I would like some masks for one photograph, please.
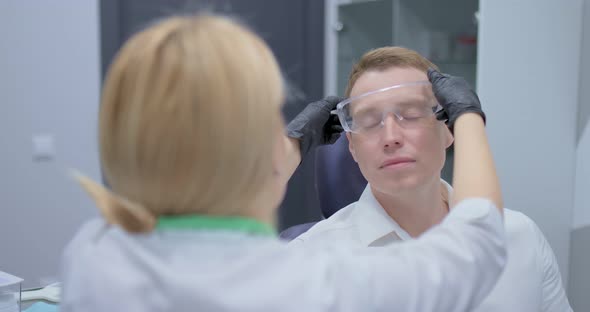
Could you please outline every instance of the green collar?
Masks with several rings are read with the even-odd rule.
[[[162,216],[158,217],[156,228],[160,230],[164,229],[201,230],[224,230],[242,232],[250,234],[265,236],[276,236],[277,234],[275,229],[271,226],[251,218],[241,217],[219,216],[193,215],[184,215],[182,216]]]

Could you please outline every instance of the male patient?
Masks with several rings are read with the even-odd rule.
[[[452,132],[432,114],[427,121],[417,122],[420,110],[413,110],[412,103],[400,103],[398,108],[381,104],[396,102],[396,95],[425,89],[411,83],[428,80],[428,68],[437,68],[432,63],[414,51],[398,47],[384,47],[366,53],[353,68],[349,78],[346,96],[353,100],[345,110],[346,114],[340,116],[349,142],[349,150],[369,183],[358,201],[340,210],[329,218],[322,221],[294,240],[293,244],[309,243],[345,244],[355,247],[374,247],[385,246],[417,237],[443,220],[448,212],[448,199],[452,191],[452,187],[439,177],[445,160],[445,151],[453,142]],[[541,232],[534,222],[522,213],[505,209],[505,224],[508,240],[508,264],[496,287],[476,311],[553,312],[571,311],[562,284],[560,273],[552,250]],[[369,96],[359,96],[374,91],[406,83],[406,87],[395,88]]]

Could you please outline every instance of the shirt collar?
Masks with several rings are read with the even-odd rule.
[[[398,223],[389,216],[379,202],[375,198],[371,189],[370,184],[368,184],[362,194],[357,203],[352,217],[359,232],[359,238],[364,246],[369,246],[380,238],[392,233],[396,235],[399,240],[408,240],[412,238]],[[452,193],[452,187],[445,181],[441,179],[441,183],[445,186],[450,194]]]
[[[242,232],[248,234],[264,236],[276,236],[277,234],[276,230],[271,226],[267,224],[251,218],[232,216],[218,216],[196,215],[184,215],[180,216],[159,216],[156,227],[157,230],[194,230],[217,231],[231,231]]]

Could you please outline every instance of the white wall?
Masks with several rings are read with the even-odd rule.
[[[587,123],[580,133],[577,149],[575,181],[575,201],[573,219],[573,228],[575,229],[590,226],[590,125]],[[590,81],[590,76],[581,79],[581,89],[587,89],[585,92],[581,91],[580,105],[590,105],[590,94],[586,95],[582,93],[589,93]],[[583,77],[589,74],[588,72],[584,72]],[[581,68],[586,68],[589,64],[587,64]],[[588,245],[590,249],[590,241]]]
[[[97,1],[62,0],[57,2],[22,0],[1,0],[0,5],[0,139],[2,146],[0,156],[0,269],[25,278],[25,286],[33,286],[52,281],[56,278],[59,258],[63,247],[83,221],[96,214],[90,200],[67,176],[67,168],[76,168],[96,179],[100,178],[97,149],[96,128],[100,81],[99,66],[99,14]],[[55,138],[56,155],[52,160],[34,161],[32,157],[32,136],[37,134],[50,134]]]
[[[590,128],[589,124],[590,118],[590,60],[588,56],[590,52],[590,1],[584,0],[583,17],[583,30],[582,35],[580,69],[580,81],[578,117],[578,134],[576,168],[575,208],[573,218],[573,225],[574,229],[586,226],[590,226]]]
[[[589,123],[590,117],[590,64],[590,60],[587,56],[590,51],[590,4],[589,0],[584,0],[582,41],[580,66],[578,119],[577,150],[575,177],[574,210],[572,222],[573,226],[572,237],[572,249],[570,253],[570,275],[568,289],[572,308],[576,311],[590,311],[590,299],[588,295],[590,287],[590,272],[587,267],[590,260],[590,128]]]
[[[576,130],[578,99],[578,82],[580,61],[582,9],[582,0],[557,1],[551,0],[480,0],[480,13],[477,80],[478,92],[489,118],[488,131],[500,177],[506,206],[523,212],[537,222],[549,241],[557,257],[565,284],[567,286],[571,222],[573,207],[574,176],[576,145]]]

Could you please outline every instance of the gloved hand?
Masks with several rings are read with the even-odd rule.
[[[486,118],[485,113],[482,111],[481,104],[477,95],[463,78],[440,73],[432,68],[428,70],[428,77],[432,85],[433,91],[436,98],[440,104],[445,109],[441,113],[437,115],[437,119],[442,120],[448,119],[448,127],[452,130],[455,122],[459,116],[465,113],[472,112],[481,115],[485,124]]]
[[[303,111],[298,114],[287,126],[287,136],[300,140],[300,151],[302,160],[313,149],[321,145],[332,144],[338,139],[343,129],[338,119],[337,115],[331,115],[330,112],[335,109],[337,104],[344,99],[332,95],[321,100],[308,104]]]

